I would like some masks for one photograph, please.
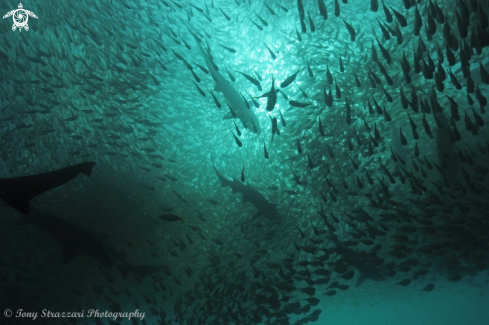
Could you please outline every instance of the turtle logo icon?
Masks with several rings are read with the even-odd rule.
[[[3,19],[7,18],[11,16],[13,17],[13,21],[12,30],[14,31],[18,28],[20,33],[23,27],[27,32],[29,29],[29,27],[27,23],[28,21],[28,16],[30,16],[37,19],[38,18],[33,12],[23,9],[23,6],[20,2],[17,9],[9,12],[3,16]]]

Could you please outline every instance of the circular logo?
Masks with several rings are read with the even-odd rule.
[[[4,316],[7,317],[7,318],[12,316],[12,310],[8,309],[7,308],[4,312]]]
[[[22,9],[18,9],[13,16],[14,23],[18,26],[23,26],[27,23],[28,17],[27,13]]]

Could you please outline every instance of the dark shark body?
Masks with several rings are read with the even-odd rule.
[[[4,179],[0,179],[0,198],[4,200],[6,203],[20,212],[26,214],[30,212],[29,205],[30,201],[35,197],[59,186],[64,184],[78,176],[81,172],[89,177],[95,162],[85,162],[50,172],[41,174]]]
[[[281,216],[277,209],[277,204],[274,204],[268,201],[266,197],[258,191],[249,185],[244,184],[238,180],[234,178],[230,180],[225,177],[218,171],[214,165],[212,165],[221,183],[221,186],[224,187],[228,186],[231,187],[233,193],[239,192],[243,194],[242,200],[244,203],[249,202],[253,204],[258,210],[257,216],[261,215],[266,217],[275,221],[279,221],[281,218]]]
[[[198,42],[197,44],[209,70],[216,82],[215,91],[217,92],[221,92],[230,106],[236,117],[240,119],[244,127],[257,134],[261,133],[260,123],[252,108],[246,108],[245,100],[242,96],[224,76],[218,71],[206,52]]]
[[[35,207],[31,207],[31,210],[28,216],[23,217],[23,221],[33,225],[37,228],[49,233],[53,239],[62,245],[62,249],[63,261],[67,264],[71,262],[74,258],[80,254],[84,254],[98,260],[103,266],[112,266],[113,262],[107,248],[104,240],[82,227],[71,223],[56,216],[39,211]]]
[[[24,216],[22,220],[23,222],[31,224],[37,228],[49,233],[53,239],[61,244],[62,248],[62,255],[64,263],[68,264],[75,259],[78,255],[83,254],[96,260],[103,266],[109,268],[113,266],[117,267],[120,271],[122,276],[126,278],[129,273],[142,277],[150,273],[161,271],[164,266],[156,265],[140,265],[128,263],[124,258],[111,247],[102,236],[98,236],[82,226],[76,225],[54,215],[42,212],[31,206],[31,211],[28,216]]]

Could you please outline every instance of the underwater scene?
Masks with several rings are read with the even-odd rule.
[[[390,324],[489,324],[489,143],[487,101],[489,94],[489,1],[479,0],[92,0],[81,1],[27,0],[1,2],[0,62],[0,324],[167,324],[178,325],[299,324],[367,325]]]

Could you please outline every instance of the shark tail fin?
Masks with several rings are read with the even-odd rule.
[[[11,195],[13,196],[6,197],[2,197],[5,202],[12,207],[18,211],[24,214],[29,214],[30,210],[30,201],[33,197],[27,196],[29,197],[21,196],[17,196]]]
[[[93,166],[97,163],[93,162],[86,162],[81,164],[80,165],[80,172],[88,176],[90,176],[92,171]]]

